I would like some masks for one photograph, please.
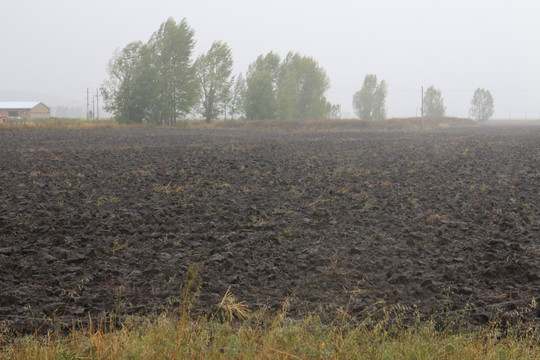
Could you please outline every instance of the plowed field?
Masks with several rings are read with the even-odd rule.
[[[484,324],[492,318],[538,325],[540,312],[534,301],[540,293],[540,131],[538,127],[492,128],[471,127],[418,133],[360,132],[293,133],[219,130],[143,129],[0,131],[0,322],[3,328],[22,333],[109,315],[143,314],[178,303],[188,267],[198,265],[203,281],[196,308],[200,312],[212,312],[228,289],[253,310],[263,306],[278,307],[289,298],[291,315],[317,311],[331,318],[339,307],[355,317],[384,306],[434,317],[456,315],[473,324]]]

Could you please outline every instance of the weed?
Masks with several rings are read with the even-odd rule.
[[[129,244],[126,240],[126,242],[122,242],[117,239],[113,242],[113,243],[112,247],[109,250],[110,253],[114,254],[124,249],[128,248]]]
[[[265,220],[261,219],[258,220],[254,219],[253,218],[252,225],[255,228],[261,228],[265,226],[267,224]]]
[[[177,194],[182,191],[181,187],[175,184],[176,185],[171,185],[171,181],[166,185],[154,185],[154,191],[158,193],[171,194]]]
[[[226,320],[230,323],[235,319],[243,320],[248,318],[250,314],[249,307],[243,302],[238,302],[235,297],[230,291],[230,285],[218,306],[218,311],[222,313]]]
[[[191,310],[195,304],[202,284],[202,279],[200,275],[200,272],[202,268],[202,264],[194,264],[189,267],[186,273],[184,283],[182,289],[180,303],[182,317],[187,317],[191,312]]]
[[[362,210],[365,211],[369,211],[375,205],[376,201],[374,197],[370,197],[369,195],[365,201],[364,206]]]
[[[428,216],[426,219],[426,223],[431,224],[436,224],[443,223],[447,221],[447,216],[445,215],[440,215],[435,214]]]

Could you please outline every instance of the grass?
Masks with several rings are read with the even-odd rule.
[[[396,312],[377,309],[360,321],[341,310],[333,323],[327,324],[316,315],[307,315],[299,320],[294,320],[287,315],[287,301],[281,309],[273,313],[265,309],[252,313],[243,302],[238,302],[229,288],[214,314],[202,317],[192,316],[192,304],[200,287],[200,279],[194,270],[189,271],[186,281],[187,286],[182,292],[181,305],[176,310],[145,317],[128,317],[120,327],[114,325],[114,321],[101,321],[94,325],[91,320],[85,329],[74,329],[68,334],[53,332],[43,336],[34,335],[16,338],[9,341],[0,334],[0,359],[161,359],[437,359],[540,359],[540,339],[537,329],[509,330],[502,337],[500,328],[494,324],[472,330],[458,326],[458,322],[449,320],[447,326],[442,327],[431,321],[419,321],[407,326],[391,315]]]
[[[0,122],[0,131],[5,130],[55,130],[59,129],[74,130],[109,128],[120,128],[128,126],[119,124],[113,121],[105,120],[68,119],[58,118],[48,118],[46,119],[39,119],[17,120],[5,122]]]
[[[199,120],[180,120],[176,126],[160,126],[172,128],[214,129],[258,130],[279,131],[348,131],[416,131],[446,128],[460,126],[473,126],[478,125],[473,119],[446,117],[440,118],[429,118],[411,117],[409,118],[393,118],[380,121],[352,119],[326,120],[293,120],[289,121],[269,120],[219,120],[209,123]],[[0,130],[71,129],[125,128],[130,127],[158,127],[157,125],[147,124],[120,124],[111,120],[97,120],[51,118],[45,119],[16,120],[5,122],[0,122]],[[489,121],[486,125],[540,125],[540,120],[516,121]]]
[[[539,335],[532,332],[520,333],[511,333],[501,339],[495,328],[491,327],[469,331],[438,330],[433,322],[418,323],[410,328],[396,324],[389,326],[383,322],[376,324],[361,323],[354,326],[347,322],[338,322],[325,326],[317,316],[307,316],[300,320],[294,321],[281,314],[270,316],[263,311],[251,315],[239,322],[227,321],[227,315],[195,319],[173,313],[166,313],[159,316],[142,319],[131,317],[118,329],[103,322],[90,326],[85,330],[74,330],[68,335],[62,336],[56,332],[43,336],[30,336],[17,339],[0,351],[0,359],[206,359],[429,359],[538,359],[540,355]]]
[[[189,127],[193,127],[211,129],[221,128],[226,129],[263,130],[302,131],[382,131],[386,130],[403,131],[411,131],[428,130],[438,128],[445,128],[459,126],[471,126],[476,125],[476,122],[470,119],[444,117],[442,118],[424,118],[415,117],[411,118],[394,118],[381,121],[369,120],[348,119],[332,120],[294,120],[288,121],[270,120],[239,120],[215,121],[211,123],[192,121],[185,123]]]
[[[180,120],[177,125],[168,127],[175,128],[214,129],[258,130],[281,131],[382,131],[387,130],[410,131],[427,130],[437,128],[443,128],[457,126],[468,126],[477,124],[472,120],[468,119],[446,118],[425,118],[423,122],[421,118],[388,119],[383,121],[370,121],[354,119],[336,120],[298,120],[290,121],[268,120],[231,120],[207,122],[196,120]],[[65,119],[61,118],[51,118],[47,119],[39,119],[19,120],[0,123],[0,130],[31,130],[42,129],[46,130],[59,129],[66,129],[70,130],[77,129],[117,128],[136,127],[156,127],[156,125],[147,124],[132,125],[120,124],[110,120]]]

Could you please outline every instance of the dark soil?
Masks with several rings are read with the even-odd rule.
[[[470,324],[484,324],[492,319],[538,326],[540,311],[533,300],[540,295],[540,127],[490,128],[477,127],[414,133],[369,132],[293,133],[218,130],[125,129],[53,131],[0,131],[0,325],[5,332],[24,333],[111,315],[143,314],[178,304],[188,267],[201,265],[202,284],[196,312],[213,312],[230,285],[231,292],[253,310],[265,306],[278,309],[289,298],[291,315],[317,311],[331,319],[339,308],[361,318],[385,306],[408,316],[416,311],[424,316],[459,317]]]

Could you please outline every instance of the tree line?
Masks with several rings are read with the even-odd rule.
[[[382,120],[386,118],[386,108],[385,104],[387,92],[387,83],[383,80],[378,83],[376,74],[368,74],[365,78],[362,88],[353,95],[353,107],[356,114],[360,119],[369,120]],[[487,90],[479,87],[474,93],[471,101],[470,116],[479,122],[484,122],[490,119],[494,112],[494,102],[491,93]],[[422,115],[428,117],[444,117],[446,114],[446,109],[441,91],[433,86],[430,86],[423,95],[422,108]]]
[[[209,122],[219,118],[245,118],[257,120],[268,119],[290,120],[295,119],[324,119],[339,111],[339,107],[329,103],[326,96],[329,85],[329,79],[324,69],[312,58],[291,52],[282,60],[278,54],[272,52],[258,57],[249,67],[245,77],[241,74],[234,76],[232,51],[226,43],[219,41],[214,42],[209,50],[193,61],[193,51],[195,43],[194,32],[184,19],[178,24],[170,17],[151,37],[147,44],[136,40],[114,54],[108,65],[109,79],[104,82],[101,88],[106,108],[121,123],[140,123],[144,122],[169,125],[175,124],[177,120],[198,115]]]
[[[208,51],[194,59],[195,33],[185,19],[178,23],[170,17],[151,37],[148,42],[134,41],[115,53],[107,67],[109,78],[101,86],[106,110],[113,113],[116,120],[122,123],[152,123],[162,125],[174,125],[178,120],[193,117],[202,117],[208,122],[218,119],[283,120],[294,120],[340,118],[340,105],[331,104],[325,95],[331,85],[327,74],[315,59],[291,51],[283,58],[273,52],[261,55],[249,66],[244,79],[244,74],[233,75],[233,58],[231,49],[225,42],[215,41]],[[367,74],[362,87],[353,97],[353,108],[360,119],[377,120],[386,118],[386,105],[387,85],[384,80],[379,82],[375,74]],[[478,120],[486,120],[493,114],[493,99],[488,90],[478,89],[473,98],[471,112]],[[441,93],[432,86],[426,92],[424,99],[424,116],[444,116],[445,109]]]

